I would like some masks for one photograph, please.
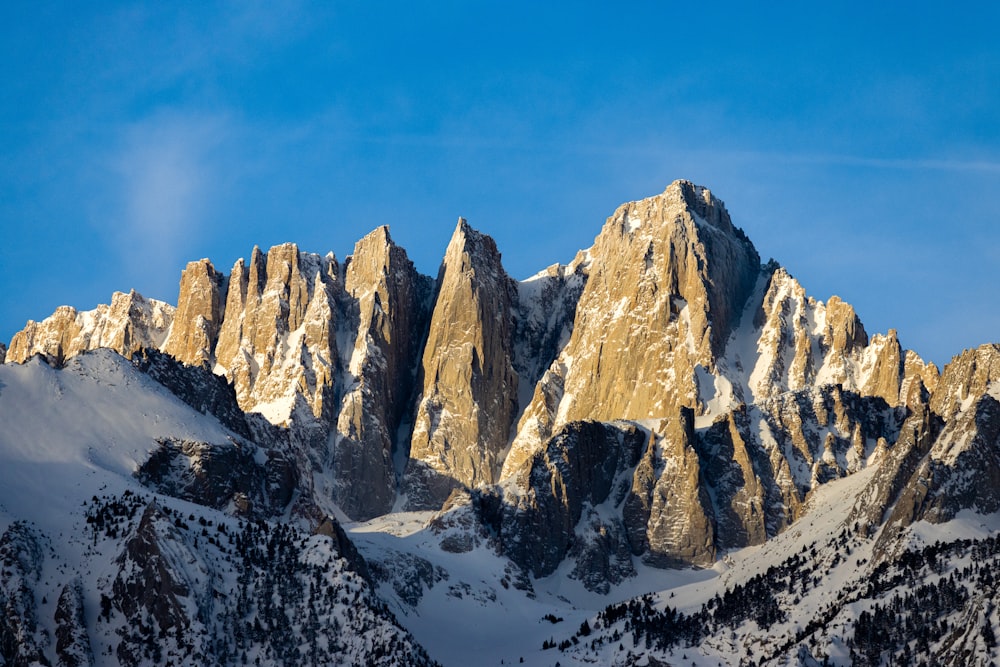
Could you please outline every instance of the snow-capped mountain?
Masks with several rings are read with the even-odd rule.
[[[526,664],[879,664],[879,660],[927,660],[929,664],[991,664],[998,625],[991,569],[1000,496],[1000,346],[986,346],[959,354],[942,372],[902,346],[895,331],[869,336],[852,308],[836,297],[818,302],[775,261],[766,262],[708,189],[678,180],[659,195],[618,207],[588,249],[519,283],[507,276],[494,241],[459,219],[436,280],[420,275],[383,226],[362,239],[343,261],[282,245],[238,261],[227,276],[203,259],[184,269],[176,307],[131,292],[86,313],[66,306],[13,336],[0,371],[0,550],[7,621],[0,629],[0,657],[12,664],[179,664],[193,656],[221,664],[420,664],[485,664],[524,660]],[[927,611],[910,597],[935,598]]]

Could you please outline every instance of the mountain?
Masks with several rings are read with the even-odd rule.
[[[218,664],[399,663],[470,664],[487,655],[528,664],[759,664],[875,664],[889,659],[944,664],[990,664],[996,657],[996,593],[990,578],[1000,497],[1000,347],[989,345],[957,355],[942,371],[902,346],[897,331],[869,335],[852,307],[836,297],[818,302],[777,262],[765,261],[709,189],[678,180],[657,196],[622,205],[609,217],[590,248],[519,283],[506,274],[495,242],[459,218],[436,279],[421,275],[383,226],[364,237],[343,261],[284,244],[239,260],[226,275],[205,259],[187,264],[175,307],[131,292],[85,313],[66,306],[13,336],[0,369],[0,521],[7,622],[0,630],[0,657],[10,664],[155,664],[195,653]],[[900,618],[924,634],[910,638],[894,629]]]

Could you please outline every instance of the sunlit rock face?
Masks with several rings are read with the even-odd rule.
[[[195,262],[190,262],[182,273],[175,315],[175,321],[163,346],[163,351],[186,364],[196,366],[209,365],[213,359],[214,349],[224,312],[226,280],[206,258]]]
[[[589,275],[577,305],[571,338],[535,389],[535,395],[521,419],[518,434],[504,468],[504,475],[511,475],[561,425],[577,419],[646,419],[674,413],[681,407],[696,407],[699,400],[694,368],[715,369],[715,363],[738,320],[760,272],[759,256],[741,231],[734,228],[722,204],[706,189],[678,180],[661,195],[621,206],[608,220],[589,252]]]
[[[869,337],[853,308],[835,296],[826,303],[808,297],[800,284],[774,262],[762,266],[756,250],[730,219],[721,202],[704,189],[683,181],[672,184],[663,195],[621,206],[580,261],[583,286],[563,346],[535,386],[533,396],[521,416],[500,478],[515,516],[508,525],[531,525],[542,495],[568,493],[557,475],[537,466],[538,457],[564,425],[581,419],[630,420],[649,432],[639,463],[629,470],[630,490],[601,512],[618,516],[632,552],[650,564],[667,566],[711,564],[720,551],[760,543],[782,531],[804,514],[808,497],[819,485],[864,469],[879,446],[895,442],[908,415],[926,403],[937,382],[938,370],[901,346],[895,331]],[[554,560],[548,555],[525,560],[534,566]]]
[[[414,508],[440,507],[454,487],[490,484],[497,480],[517,407],[518,377],[513,367],[513,308],[516,301],[516,286],[503,269],[494,240],[474,230],[460,218],[447,249],[438,277],[437,294],[422,358],[420,375],[421,391],[415,414],[406,484],[409,505]]]
[[[882,397],[889,405],[902,404],[916,383],[929,390],[935,385],[938,372],[934,365],[925,363],[914,352],[902,349],[895,330],[869,337],[853,308],[834,295],[826,304],[807,296],[803,287],[782,268],[776,266],[771,274],[759,309],[756,313],[757,347],[758,355],[754,364],[744,369],[749,372],[748,387],[751,399],[758,401],[789,391],[797,391],[811,386],[838,385],[866,396]]]
[[[15,334],[6,355],[6,362],[23,363],[36,354],[40,354],[56,365],[60,365],[70,358],[82,352],[100,348],[109,348],[127,357],[143,347],[158,347],[163,344],[174,318],[175,308],[167,303],[146,298],[134,291],[127,294],[119,292],[114,293],[110,305],[101,305],[91,311],[78,312],[74,307],[60,306],[51,316],[40,322],[29,321],[24,329]]]
[[[287,423],[300,399],[315,417],[330,418],[334,411],[334,384],[339,361],[336,352],[334,298],[339,282],[338,265],[333,255],[321,256],[302,252],[292,243],[270,248],[266,256],[255,247],[248,267],[238,260],[230,276],[225,311],[215,354],[216,366],[235,384],[241,405],[245,410],[260,412],[276,423]]]
[[[915,461],[909,466],[898,470],[896,485],[900,487],[899,497],[889,518],[890,523],[902,528],[920,519],[938,523],[950,520],[962,509],[972,509],[982,514],[989,514],[1000,510],[1000,380],[1000,345],[984,345],[976,349],[963,351],[946,366],[929,401],[928,414],[935,420]]]

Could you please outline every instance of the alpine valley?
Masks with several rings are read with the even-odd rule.
[[[186,265],[175,306],[130,292],[85,313],[66,306],[17,333],[0,355],[0,665],[849,665],[993,665],[1000,659],[1000,345],[961,352],[942,371],[902,346],[896,332],[869,335],[851,306],[836,297],[818,302],[775,261],[765,261],[710,190],[679,180],[658,195],[622,205],[609,217],[590,248],[519,283],[507,275],[494,241],[459,219],[436,278],[421,275],[384,226],[369,233],[346,258],[306,253],[291,243],[253,252],[225,273],[205,259]]]

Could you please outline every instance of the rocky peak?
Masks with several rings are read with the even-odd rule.
[[[246,411],[260,410],[274,423],[286,423],[300,395],[316,417],[331,416],[334,374],[337,359],[334,329],[334,297],[339,269],[334,257],[301,252],[295,244],[287,243],[270,248],[266,256],[255,246],[247,269],[241,260],[237,262],[230,277],[225,310],[216,347],[216,360],[220,370],[235,384],[241,407]]]
[[[380,227],[360,240],[346,262],[344,307],[351,322],[354,345],[346,364],[349,372],[332,442],[330,458],[334,479],[331,494],[342,510],[352,518],[366,519],[388,512],[395,500],[396,480],[393,458],[394,440],[409,401],[422,337],[429,311],[430,279],[419,275],[404,250],[393,243],[387,227]]]
[[[491,238],[473,229],[460,217],[439,272],[437,292],[421,366],[422,391],[416,408],[407,485],[411,505],[437,509],[455,487],[496,482],[516,410],[518,377],[513,367],[512,309],[516,299],[516,285],[502,268],[500,254]]]
[[[174,316],[174,307],[154,299],[147,299],[133,290],[128,293],[114,292],[110,305],[99,305],[95,310],[80,312],[69,306],[60,306],[52,315],[41,322],[29,321],[23,330],[13,336],[7,356],[11,362],[22,363],[36,354],[41,354],[58,366],[80,352],[101,348],[110,348],[127,357],[145,347],[159,347],[165,339]]]
[[[477,272],[484,272],[483,280],[496,280],[500,275],[507,276],[502,268],[499,252],[494,241],[491,237],[473,229],[463,217],[459,217],[457,224],[447,248],[439,277],[443,284],[447,275],[453,277],[470,273],[473,278]]]
[[[681,179],[673,182],[667,187],[665,194],[670,198],[682,200],[687,208],[700,222],[704,222],[720,230],[724,233],[746,238],[741,230],[733,226],[729,215],[722,201],[714,197],[708,188],[694,184],[689,181]]]
[[[182,273],[174,323],[162,350],[186,364],[197,366],[209,365],[214,358],[214,350],[224,314],[223,294],[225,286],[225,276],[217,271],[208,259],[202,259],[188,264]]]
[[[784,269],[776,266],[771,274],[754,320],[756,341],[755,350],[743,352],[737,364],[748,371],[748,399],[762,401],[788,391],[799,391],[811,386],[838,385],[866,396],[881,397],[890,405],[905,403],[916,378],[926,387],[935,384],[936,368],[902,347],[895,330],[869,337],[852,306],[833,295],[826,304],[807,295],[802,285]]]
[[[606,223],[589,252],[588,278],[577,303],[571,337],[536,388],[534,395],[520,422],[513,447],[504,468],[505,477],[525,462],[560,425],[580,419],[649,419],[675,413],[682,406],[697,408],[700,402],[695,368],[714,369],[722,348],[738,321],[760,273],[760,257],[744,234],[733,226],[723,204],[708,191],[685,181],[676,181],[660,195],[620,206]]]
[[[974,349],[966,350],[952,359],[946,366],[931,397],[931,409],[946,421],[951,420],[958,412],[968,408],[983,395],[989,392],[994,382],[1000,378],[1000,344],[987,344]]]
[[[7,348],[4,343],[0,342],[0,364],[5,363]]]

